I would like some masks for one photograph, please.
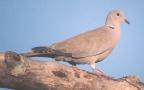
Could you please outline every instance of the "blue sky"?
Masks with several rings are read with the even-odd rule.
[[[143,14],[144,6],[142,0],[103,0],[0,0],[0,50],[2,52],[11,50],[19,53],[29,51],[32,47],[39,46],[47,46],[59,41],[63,40],[78,34],[100,26],[104,24],[107,13],[111,10],[117,9],[122,10],[125,14],[127,18],[131,23],[130,25],[124,24],[121,27],[121,38],[117,46],[114,50],[110,56],[103,61],[97,64],[97,68],[101,69],[105,74],[118,78],[127,75],[138,75],[143,81],[144,79],[144,40],[144,25],[143,21],[144,12]],[[77,67],[90,71],[92,69],[87,65],[81,65]]]

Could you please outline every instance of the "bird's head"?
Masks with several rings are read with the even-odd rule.
[[[109,12],[107,16],[106,22],[106,26],[107,25],[120,26],[121,23],[126,22],[128,24],[130,24],[128,20],[126,18],[123,12],[119,10],[113,10]]]

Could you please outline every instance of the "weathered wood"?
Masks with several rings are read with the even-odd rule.
[[[43,62],[31,60],[16,53],[12,52],[7,52],[5,53],[0,53],[0,87],[7,88],[9,88],[19,90],[144,90],[144,84],[135,76],[131,76],[125,77],[118,79],[113,79],[106,76],[100,76],[94,75],[85,71],[80,70],[75,67],[69,67],[65,65],[57,63],[58,62]]]

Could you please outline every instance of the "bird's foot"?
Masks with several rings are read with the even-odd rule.
[[[98,76],[103,76],[104,74],[101,70],[97,69],[95,69],[93,70],[93,74],[94,74]]]
[[[94,74],[99,77],[108,78],[106,79],[111,79],[113,78],[105,74],[100,70],[98,69],[94,69],[93,74]]]

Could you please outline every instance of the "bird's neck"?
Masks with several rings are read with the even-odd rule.
[[[107,20],[105,24],[105,26],[106,26],[113,29],[110,29],[110,33],[111,31],[114,37],[114,42],[115,40],[114,46],[116,44],[120,37],[120,23],[116,22],[118,21]]]
[[[113,21],[109,22],[106,22],[105,25],[113,28],[118,28],[119,29],[120,28],[120,24],[116,22],[111,22]]]
[[[110,26],[116,28],[120,28],[120,24],[122,24],[117,20],[115,20],[110,17],[109,16],[106,20],[105,24],[106,26]]]

